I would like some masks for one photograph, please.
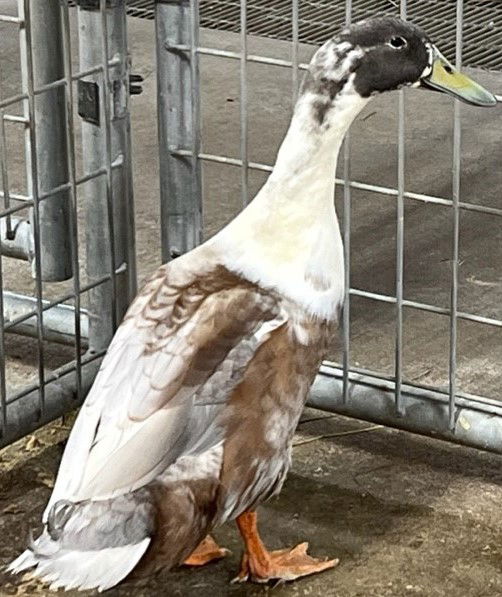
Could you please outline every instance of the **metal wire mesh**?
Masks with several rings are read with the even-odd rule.
[[[3,445],[64,412],[84,397],[115,327],[134,292],[134,224],[129,170],[128,105],[129,62],[127,56],[124,2],[101,0],[96,10],[78,9],[88,38],[80,37],[78,73],[73,67],[68,2],[58,5],[62,45],[60,74],[41,83],[37,78],[39,57],[32,43],[33,7],[46,6],[42,0],[19,0],[19,12],[0,16],[0,26],[19,28],[23,77],[19,88],[0,86],[0,168],[2,184],[0,275],[3,281],[0,323],[0,438]],[[335,183],[343,193],[343,232],[346,268],[340,363],[325,363],[314,388],[313,403],[317,406],[501,451],[502,403],[496,398],[463,391],[458,383],[458,322],[501,330],[502,322],[498,315],[462,310],[459,303],[460,223],[461,214],[481,214],[498,219],[502,214],[502,207],[463,199],[460,188],[462,120],[458,102],[453,113],[452,194],[432,194],[411,190],[406,183],[405,139],[408,125],[406,93],[399,92],[397,107],[397,179],[394,187],[355,179],[352,170],[352,142],[348,136],[340,159],[343,166]],[[410,18],[425,26],[447,53],[453,54],[457,63],[495,68],[502,53],[498,44],[502,8],[498,3],[469,0],[426,2],[346,0],[342,2],[235,0],[183,0],[155,3],[157,45],[162,237],[164,260],[190,249],[202,240],[203,162],[239,167],[242,205],[250,199],[250,175],[254,170],[269,173],[273,166],[250,159],[250,69],[256,65],[289,69],[291,104],[296,101],[302,70],[300,41],[321,42],[343,24],[384,11]],[[405,207],[409,202],[448,209],[451,225],[449,305],[405,296]],[[355,194],[362,192],[396,201],[394,287],[385,291],[350,286]],[[202,57],[232,60],[238,67],[240,143],[238,153],[231,155],[205,150],[201,130],[202,99],[199,70]],[[431,386],[407,377],[404,365],[404,310],[448,317],[448,387]],[[351,321],[353,302],[362,299],[393,308],[393,365],[391,373],[355,363]],[[51,186],[41,180],[50,167],[40,168],[39,103],[52,91],[63,97],[62,120],[68,161],[64,176]],[[56,287],[46,277],[44,213],[63,196],[70,218],[59,232],[69,245],[66,282]],[[37,339],[36,374],[27,386],[12,389],[6,379],[6,332],[19,331]],[[12,262],[3,258],[18,256],[31,263],[35,279],[33,296],[21,296],[5,285]],[[12,177],[7,127],[21,127],[26,137],[26,184]],[[251,52],[249,34],[291,40],[289,59]],[[224,49],[199,42],[200,26],[238,32],[239,50]],[[56,338],[72,345],[67,364],[53,372],[47,371],[45,353],[48,341]],[[93,100],[95,113],[82,121],[82,151],[76,142],[74,122],[82,99]],[[152,3],[129,2],[129,14],[152,15]],[[85,195],[86,213],[79,213],[79,197]],[[29,224],[26,220],[27,207],[33,211]],[[82,227],[88,233],[82,242]]]
[[[405,94],[402,90],[398,95],[397,120],[397,186],[389,187],[354,180],[351,174],[351,154],[350,139],[346,140],[343,152],[343,177],[335,179],[336,185],[343,187],[343,231],[346,265],[346,289],[342,325],[342,348],[340,364],[326,364],[314,389],[313,405],[337,412],[371,419],[476,445],[488,446],[500,451],[502,446],[497,438],[502,412],[499,403],[488,397],[460,391],[457,381],[457,331],[459,319],[500,329],[502,319],[459,310],[460,216],[463,211],[501,217],[502,208],[463,201],[460,192],[462,122],[459,102],[455,104],[453,120],[452,195],[444,197],[410,191],[406,188],[405,137],[407,123]],[[246,71],[250,63],[291,68],[293,102],[296,97],[299,70],[306,68],[298,60],[299,40],[324,41],[331,32],[346,23],[382,10],[415,20],[431,30],[441,47],[451,54],[459,67],[475,55],[469,46],[472,31],[468,23],[482,29],[488,15],[492,18],[498,16],[488,10],[488,2],[400,2],[376,2],[368,3],[348,0],[344,3],[258,2],[209,2],[190,0],[191,14],[200,14],[200,25],[240,32],[240,51],[198,45],[195,36],[187,44],[169,40],[167,45],[172,60],[180,60],[189,53],[192,62],[203,56],[238,60],[240,67],[240,158],[199,150],[200,141],[196,132],[196,143],[170,144],[169,154],[175,157],[240,167],[242,196],[247,198],[247,170],[271,172],[271,165],[249,161],[246,119],[247,94]],[[404,256],[405,200],[444,206],[451,210],[451,254],[450,305],[445,307],[406,298],[404,291]],[[351,272],[351,228],[352,194],[354,190],[396,198],[395,253],[395,294],[391,295],[350,286]],[[432,387],[405,377],[403,362],[404,309],[447,316],[449,320],[448,387]],[[354,297],[394,306],[394,370],[392,375],[369,369],[353,362],[351,340],[351,303]],[[248,53],[246,33],[292,40],[290,60]],[[484,427],[485,437],[463,430],[465,413],[472,418],[481,413],[498,416],[492,420],[493,428]],[[192,76],[189,97],[200,97],[199,80]],[[170,105],[188,100],[175,92],[169,98]],[[170,19],[184,19],[182,13],[170,13]],[[313,19],[318,19],[318,27],[312,27]],[[164,200],[169,203],[169,194],[166,190]],[[180,230],[173,236],[182,237],[184,233]]]
[[[95,375],[97,366],[134,289],[127,277],[134,276],[134,255],[127,247],[134,220],[128,217],[132,206],[129,165],[128,118],[129,61],[127,53],[124,2],[116,2],[112,8],[102,0],[96,10],[80,8],[69,13],[69,2],[19,0],[5,7],[12,14],[1,14],[2,40],[11,45],[1,51],[0,62],[7,56],[12,63],[16,58],[15,41],[19,44],[18,65],[5,70],[9,76],[0,87],[0,163],[1,167],[0,252],[1,307],[0,330],[0,445],[4,445],[61,414],[82,401]],[[36,371],[22,375],[28,383],[18,385],[12,375],[12,343],[5,337],[9,332],[35,337],[36,365]],[[68,362],[51,371],[46,357],[49,343],[56,341],[73,347],[62,352]],[[70,28],[78,20],[86,23],[80,30],[80,52],[72,48]],[[85,101],[93,101],[100,120],[92,122],[85,113]],[[11,139],[20,133],[24,141],[25,158]],[[75,125],[77,110],[82,116],[82,145]],[[87,214],[82,214],[80,199],[86,197]],[[20,268],[13,258],[29,262]],[[84,95],[94,90],[98,91],[92,99]],[[22,75],[17,82],[13,76],[17,69]],[[76,73],[73,65],[78,59],[80,67]]]
[[[298,20],[291,11],[291,0],[250,0],[246,7],[246,28],[249,34],[277,39],[292,41],[295,34],[293,30],[296,24],[299,42],[320,44],[345,23],[346,18],[345,3],[326,0],[298,0]],[[469,66],[498,70],[502,69],[502,5],[498,1],[476,0],[465,0],[463,36],[464,42],[464,63]],[[456,37],[455,19],[456,15],[456,0],[408,0],[406,11],[407,17],[423,27],[437,42],[448,57],[455,57]],[[202,27],[237,33],[241,31],[241,19],[240,4],[238,0],[200,0],[200,22]],[[399,10],[399,0],[353,0],[351,20],[358,20],[380,14],[396,14]],[[128,15],[149,19],[154,19],[154,0],[128,0]]]

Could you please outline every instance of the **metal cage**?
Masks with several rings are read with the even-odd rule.
[[[502,453],[502,409],[499,400],[460,391],[457,386],[457,327],[460,320],[501,329],[501,319],[461,311],[458,307],[460,214],[464,210],[500,217],[502,209],[463,201],[460,193],[462,112],[459,102],[455,102],[453,127],[452,197],[431,195],[408,191],[405,185],[405,93],[403,89],[398,95],[398,145],[397,186],[393,188],[352,180],[350,138],[347,138],[342,154],[343,176],[335,180],[343,195],[342,223],[345,251],[345,294],[341,332],[342,338],[341,363],[330,362],[323,365],[314,385],[309,402],[311,406]],[[306,65],[299,62],[300,0],[290,0],[288,10],[282,1],[278,13],[264,5],[260,16],[254,13],[255,32],[263,31],[274,37],[274,28],[262,25],[269,15],[277,21],[278,15],[291,24],[290,60],[248,53],[248,2],[239,0],[240,52],[199,45],[199,1],[156,2],[160,145],[168,149],[160,161],[163,244],[163,257],[168,259],[195,246],[201,236],[202,206],[201,161],[234,165],[240,168],[243,204],[248,201],[248,174],[250,170],[272,171],[271,165],[249,161],[248,155],[247,70],[250,63],[274,66],[291,69],[292,103],[296,100],[300,78]],[[404,201],[447,206],[451,213],[451,261],[450,304],[448,308],[406,299],[404,295]],[[351,195],[354,189],[391,197],[396,200],[395,291],[392,296],[351,287]],[[200,56],[211,56],[240,61],[240,158],[201,152],[199,61]],[[449,389],[421,384],[405,379],[403,372],[403,313],[405,308],[449,317]],[[360,297],[393,305],[395,310],[395,354],[393,375],[386,375],[351,363],[350,317],[352,297]],[[462,67],[465,2],[458,0],[448,3],[454,6],[454,50],[456,67]],[[220,12],[215,10],[213,21],[207,13],[204,20],[216,28],[220,16],[227,29],[235,29],[236,2],[222,2]],[[347,0],[334,6],[317,2],[318,11],[339,11],[344,3],[346,24],[351,23],[355,6],[360,19],[361,7],[370,10],[367,2]],[[385,12],[406,18],[408,13],[406,0],[385,3]],[[181,85],[168,85],[174,76]],[[229,27],[229,11],[234,19]]]
[[[94,378],[103,355],[116,327],[136,289],[133,206],[128,106],[129,86],[129,59],[127,51],[125,2],[80,2],[78,10],[79,49],[77,69],[72,54],[68,3],[51,0],[19,0],[16,12],[0,15],[9,54],[15,57],[18,42],[21,82],[3,82],[0,104],[0,151],[2,188],[0,277],[2,281],[0,312],[0,445],[5,445],[73,408],[82,401]],[[7,392],[5,336],[9,332],[35,337],[37,374],[31,384]],[[6,257],[29,261],[35,286],[32,297],[6,290]],[[13,146],[7,142],[6,126],[20,127],[24,136],[26,181],[11,180],[9,167]],[[47,374],[45,354],[51,340],[72,345],[74,357],[65,365]],[[9,259],[10,279],[21,272]],[[82,220],[85,228],[85,242],[79,243],[79,228]],[[74,125],[77,110],[81,121],[80,131]]]
[[[0,15],[0,23],[19,29],[23,78],[21,92],[0,100],[0,150],[4,208],[0,214],[1,256],[27,260],[33,265],[35,296],[29,297],[3,290],[0,325],[1,409],[1,445],[5,445],[82,402],[115,327],[135,291],[136,281],[128,100],[129,78],[124,0],[79,0],[78,5],[79,33],[79,72],[72,71],[68,10],[68,2],[48,0],[20,0],[17,15]],[[499,220],[502,208],[466,201],[460,196],[462,115],[458,101],[454,105],[451,195],[434,195],[407,190],[405,174],[406,91],[397,93],[397,185],[384,186],[352,179],[350,137],[345,142],[336,187],[341,193],[342,223],[346,264],[346,286],[341,333],[340,362],[324,363],[313,387],[309,404],[324,409],[502,453],[502,403],[496,398],[460,391],[457,381],[457,340],[459,320],[500,330],[502,318],[462,311],[459,307],[460,215],[465,212],[484,214]],[[249,52],[248,11],[252,1],[230,0],[210,13],[211,3],[201,2],[206,26],[239,32],[240,51],[199,44],[200,12],[199,0],[159,0],[155,2],[131,2],[130,13],[147,3],[155,17],[157,70],[162,258],[165,262],[194,247],[203,239],[203,165],[209,163],[239,167],[243,205],[249,200],[249,175],[251,171],[271,172],[272,165],[251,161],[248,146],[248,69],[251,64],[290,70],[291,99],[294,104],[305,65],[300,59],[300,34],[310,17],[299,17],[307,4],[315,16],[329,9],[319,0],[314,8],[301,0],[281,0],[278,13],[266,3],[259,7],[263,14],[253,17],[253,25],[266,19],[267,12],[281,20],[280,37],[290,40],[290,57],[286,59]],[[405,298],[405,204],[409,202],[449,209],[451,232],[451,266],[449,307]],[[385,294],[351,286],[351,257],[352,195],[358,190],[394,200],[397,214],[395,229],[395,293]],[[240,156],[232,156],[204,151],[201,118],[200,59],[205,56],[239,62]],[[420,383],[406,378],[403,363],[404,309],[449,318],[448,388]],[[356,297],[391,306],[394,311],[394,373],[376,371],[352,361],[351,303]],[[5,378],[5,331],[35,336],[38,355],[38,380],[30,386],[8,393]],[[14,192],[9,175],[5,125],[24,127],[26,138],[27,190]],[[75,360],[48,376],[44,368],[44,344],[53,340],[73,345]],[[457,67],[463,66],[465,4],[462,0],[451,0],[456,19],[449,23]],[[339,14],[342,5],[345,24],[360,16],[367,0],[335,2]],[[82,119],[81,145],[82,175],[75,168],[78,152],[74,122],[75,103]],[[84,197],[85,256],[79,254],[79,191]],[[384,2],[385,12],[407,17],[410,0]],[[71,280],[69,290],[47,299],[43,292],[56,280]],[[274,27],[256,27],[251,32],[274,37]],[[56,47],[51,47],[51,62],[47,48],[55,40],[52,31],[58,31]],[[30,207],[29,221],[17,216]],[[502,49],[483,54],[496,58]],[[14,106],[22,106],[21,114],[13,113]]]

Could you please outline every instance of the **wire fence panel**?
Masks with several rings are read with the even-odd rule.
[[[257,177],[271,173],[272,152],[256,151],[255,109],[260,70],[286,75],[287,111],[296,101],[311,48],[348,23],[382,12],[416,20],[458,64],[500,68],[502,55],[497,36],[502,27],[502,13],[496,2],[475,0],[395,1],[348,0],[328,4],[322,0],[130,0],[18,0],[16,9],[0,15],[0,38],[7,48],[0,57],[0,340],[0,447],[7,444],[80,404],[89,388],[114,331],[136,290],[129,98],[131,76],[127,47],[126,12],[155,19],[160,190],[160,226],[163,261],[168,261],[198,245],[207,233],[207,212],[213,199],[203,175],[210,167],[222,173],[235,169],[239,209],[252,199]],[[470,197],[463,189],[463,144],[473,139],[466,109],[454,102],[448,136],[440,139],[448,182],[430,187],[409,180],[413,162],[408,143],[413,126],[411,93],[402,90],[387,99],[386,115],[390,117],[395,157],[388,158],[393,176],[382,177],[371,163],[358,164],[358,131],[348,134],[341,152],[335,186],[346,262],[344,305],[339,344],[318,375],[309,401],[312,406],[502,453],[502,398],[495,374],[490,392],[478,377],[465,385],[464,329],[494,333],[501,348],[502,310],[485,302],[464,301],[463,242],[472,242],[473,232],[463,224],[470,217],[501,223],[502,207],[486,190]],[[204,123],[206,91],[203,82],[208,62],[235,73],[235,114],[233,144],[221,133],[213,150]],[[418,231],[433,225],[439,211],[446,267],[440,287],[409,286],[408,269],[423,240],[408,233],[421,213]],[[390,283],[370,284],[359,272],[364,241],[362,216],[386,203],[378,222],[386,231],[387,250],[380,255]],[[422,318],[429,334],[439,336],[445,375],[410,374],[410,333],[419,335]],[[17,350],[13,338],[22,338],[24,351],[31,352],[30,374],[16,377],[12,354]],[[3,80],[2,58],[8,54],[19,61],[20,80]],[[369,322],[384,313],[385,344],[368,337]],[[59,367],[50,369],[47,354],[54,342],[62,347]],[[389,359],[370,358],[361,346],[370,342]],[[497,369],[496,351],[479,365],[491,370]],[[227,31],[225,41],[203,28]],[[361,196],[372,206],[363,213]],[[370,250],[370,270],[378,259]],[[494,274],[500,276],[500,264],[493,263]],[[375,113],[364,114],[363,123]]]
[[[341,154],[339,176],[335,181],[337,190],[343,192],[341,221],[345,248],[346,282],[339,362],[324,363],[313,389],[309,405],[350,416],[366,419],[502,453],[502,403],[500,394],[496,397],[463,391],[458,382],[458,337],[459,321],[498,330],[502,325],[498,310],[496,315],[464,311],[459,306],[462,229],[460,225],[462,214],[478,214],[498,218],[502,215],[502,209],[496,205],[483,205],[483,196],[477,201],[463,199],[461,193],[461,142],[462,114],[459,102],[455,101],[452,123],[452,152],[453,176],[451,190],[442,196],[412,191],[407,184],[409,161],[405,159],[408,122],[406,90],[395,95],[397,161],[395,187],[355,179],[351,171],[351,138],[347,138]],[[251,160],[249,149],[249,90],[248,71],[251,64],[291,69],[293,102],[296,98],[299,81],[306,64],[300,62],[298,49],[302,31],[311,31],[316,18],[308,12],[314,5],[291,0],[260,6],[260,17],[254,12],[255,2],[218,2],[221,12],[203,2],[179,0],[168,5],[177,6],[180,30],[190,31],[190,35],[169,42],[167,50],[158,39],[157,52],[169,52],[190,69],[191,81],[192,121],[184,126],[192,132],[189,141],[172,139],[168,147],[171,163],[177,170],[199,167],[199,163],[225,166],[232,165],[240,168],[241,190],[244,203],[249,200],[249,173],[253,171],[271,172],[272,165]],[[413,300],[407,296],[405,278],[407,263],[406,215],[410,205],[449,210],[451,226],[451,253],[448,259],[451,269],[449,306],[423,300]],[[352,232],[355,227],[352,192],[384,197],[395,202],[394,247],[394,295],[351,285]],[[197,62],[206,57],[239,61],[240,104],[239,109],[240,146],[239,157],[198,149],[206,144],[196,136],[200,129],[200,78]],[[405,317],[410,312],[449,319],[447,384],[423,384],[407,375],[405,355],[408,330]],[[354,299],[368,301],[368,309],[388,305],[393,308],[395,357],[392,370],[383,372],[356,362],[353,355],[352,303]],[[471,55],[471,44],[465,45],[464,2],[458,0],[441,30],[439,44],[446,30],[453,31],[456,65],[461,68],[463,55]],[[237,32],[240,49],[199,44],[194,24],[199,20],[199,9],[204,16],[201,22],[206,25],[211,14],[212,27]],[[251,32],[292,41],[290,59],[258,54],[250,50],[247,35]],[[398,2],[385,2],[385,12],[406,18],[415,18],[420,7],[415,2],[402,0]],[[165,231],[165,255],[176,253],[179,247],[169,239],[184,237],[186,228],[199,227],[200,221],[178,221],[181,229]],[[360,17],[361,2],[348,0],[344,4],[343,22],[336,23],[337,28]],[[204,200],[201,186],[190,197],[191,212],[201,214]],[[178,87],[171,86],[165,103],[177,105],[181,100]],[[278,32],[273,26],[279,18],[287,25]],[[473,36],[471,19],[468,29],[468,40]],[[319,1],[319,10],[331,10]],[[331,9],[339,14],[341,2]],[[437,28],[429,22],[432,37]],[[161,14],[157,8],[157,29]],[[169,218],[172,223],[176,214],[174,210]],[[436,10],[446,8],[439,2]],[[318,34],[328,35],[328,28]],[[445,49],[451,53],[451,44]]]
[[[0,321],[0,447],[7,444],[74,408],[84,399],[114,331],[136,291],[133,196],[130,149],[129,84],[125,0],[85,0],[73,9],[66,0],[19,0],[5,5],[7,14],[0,14],[1,38],[7,45],[0,56],[0,170],[1,174],[0,243],[1,312]],[[36,355],[19,375],[12,361],[19,336],[36,338],[23,340],[22,351]],[[50,369],[47,354],[54,341],[68,347],[60,349],[58,367]],[[16,81],[11,74],[17,69],[2,68],[3,58],[18,58],[21,77]],[[78,30],[78,48],[71,45]]]

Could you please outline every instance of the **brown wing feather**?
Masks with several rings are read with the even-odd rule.
[[[226,398],[222,389],[237,369],[242,370],[245,363],[225,362],[230,353],[234,362],[246,354],[249,359],[249,342],[264,323],[273,321],[278,317],[280,309],[277,298],[219,266],[201,271],[180,259],[159,269],[135,300],[113,340],[94,385],[82,409],[69,439],[49,508],[58,499],[83,499],[109,496],[129,491],[148,482],[195,443],[190,434],[211,427],[214,408],[196,408],[198,399],[208,400],[204,384],[209,381],[221,402]],[[222,362],[228,370],[221,381]],[[206,446],[212,438],[205,437]]]

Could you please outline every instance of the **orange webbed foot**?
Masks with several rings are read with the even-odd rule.
[[[340,562],[337,558],[331,560],[314,558],[307,553],[308,543],[304,542],[291,549],[284,549],[261,553],[257,558],[254,553],[250,555],[246,553],[243,557],[239,574],[232,582],[245,582],[249,580],[254,582],[265,583],[272,580],[289,581],[305,576],[318,573],[333,568]]]
[[[187,566],[203,566],[213,561],[219,560],[227,556],[230,552],[228,549],[219,547],[219,546],[209,534],[197,547],[191,555],[182,563]]]

